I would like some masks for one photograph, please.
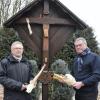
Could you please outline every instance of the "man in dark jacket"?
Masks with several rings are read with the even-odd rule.
[[[72,73],[75,78],[77,82],[74,84],[73,85],[74,89],[75,87],[76,92],[75,96],[75,100],[97,100],[98,90],[98,83],[100,80],[100,56],[90,51],[90,50],[87,45],[87,43],[85,39],[81,37],[80,37],[76,39],[74,43],[76,52],[77,54],[77,56],[74,61],[73,69]]]
[[[27,59],[23,58],[22,53],[23,55],[23,44],[21,42],[17,41],[15,42],[13,42],[11,46],[11,54],[7,57],[2,60],[1,59],[0,68],[0,82],[4,87],[4,100],[32,100],[32,98],[30,94],[26,93],[27,85],[33,78],[32,71],[32,66]]]

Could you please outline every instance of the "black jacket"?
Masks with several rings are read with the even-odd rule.
[[[94,93],[92,92],[96,93],[98,90],[97,88],[98,84],[99,80],[100,82],[100,56],[97,55],[97,54],[90,52],[92,53],[90,53],[86,55],[81,56],[81,57],[83,61],[82,70],[80,71],[78,71],[77,58],[76,56],[73,67],[72,75],[73,73],[73,75],[76,79],[76,81],[81,81],[86,85],[84,86],[80,89],[76,91],[83,94],[86,93],[84,94],[90,93]]]
[[[4,97],[5,99],[3,100],[16,100],[14,99],[15,97],[13,96],[18,96],[16,97],[20,99],[17,100],[26,100],[28,99],[23,99],[27,97],[23,97],[27,95],[28,97],[28,95],[25,91],[21,91],[22,84],[26,84],[30,82],[29,81],[33,78],[32,71],[32,66],[28,60],[23,58],[22,59],[20,62],[15,59],[11,54],[10,56],[9,56],[6,58],[2,60],[1,59],[0,68],[0,82],[4,87]],[[30,98],[29,100],[31,100]]]

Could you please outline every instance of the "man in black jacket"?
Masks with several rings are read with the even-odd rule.
[[[32,100],[32,96],[31,98],[30,94],[26,93],[27,85],[28,83],[29,85],[29,82],[33,79],[32,66],[28,60],[24,58],[23,58],[22,54],[23,56],[23,44],[21,42],[17,41],[16,41],[12,43],[11,48],[11,54],[7,57],[2,60],[1,59],[0,68],[0,82],[4,87],[4,100]]]
[[[75,100],[97,100],[98,90],[98,83],[100,80],[100,56],[92,52],[91,51],[88,47],[87,44],[86,40],[82,37],[80,37],[76,39],[74,43],[76,52],[77,53],[77,57],[75,58],[73,68],[71,69],[73,69],[72,73],[75,78],[77,82],[74,84],[73,85],[74,89],[75,87],[76,92],[75,96]]]

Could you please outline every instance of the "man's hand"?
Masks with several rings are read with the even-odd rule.
[[[77,83],[73,84],[73,87],[77,89],[79,89],[85,85],[81,82],[75,82]]]
[[[31,79],[30,84],[27,85],[26,93],[27,91],[27,93],[31,93],[31,92],[36,86],[37,85],[37,81],[32,80]]]
[[[23,91],[27,89],[27,85],[25,85],[23,84],[21,88],[21,91]]]

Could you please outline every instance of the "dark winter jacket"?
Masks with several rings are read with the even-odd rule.
[[[22,59],[20,62],[15,59],[12,55],[9,56],[6,58],[2,60],[1,59],[0,68],[0,82],[4,87],[4,100],[32,100],[28,98],[30,98],[30,95],[25,92],[26,91],[21,91],[22,84],[26,84],[30,82],[29,81],[33,78],[32,71],[32,67],[28,60],[23,58]]]
[[[78,93],[86,94],[89,93],[94,93],[98,92],[97,86],[98,88],[98,83],[100,80],[100,56],[95,54],[96,53],[91,52],[91,53],[81,56],[83,62],[82,66],[82,70],[80,72],[78,69],[78,65],[77,58],[79,57],[76,57],[74,62],[73,69],[72,73],[77,81],[81,81],[86,85],[81,88],[82,89],[76,90]]]

